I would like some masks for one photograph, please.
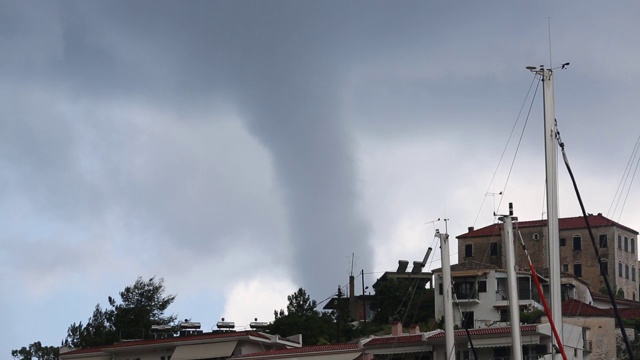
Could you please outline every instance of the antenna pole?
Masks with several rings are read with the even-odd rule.
[[[551,33],[551,26],[550,17],[548,17],[548,34],[549,52],[549,68],[552,69],[553,69],[552,56]]]

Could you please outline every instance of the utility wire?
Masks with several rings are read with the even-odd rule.
[[[488,195],[495,180],[496,175],[504,157],[507,149],[521,116],[534,84],[536,77],[534,74],[531,83],[519,111],[506,143],[501,155],[486,192],[484,193]],[[477,215],[474,221],[473,226],[475,227],[483,206],[486,199],[486,195],[485,195],[481,204]],[[531,106],[528,111],[531,112]],[[496,209],[491,209],[494,211]],[[537,93],[537,86],[536,91]],[[526,122],[525,125],[526,128]]]
[[[626,166],[615,193],[609,208],[607,212],[607,217],[615,218],[615,215],[626,184],[633,161],[633,160],[637,155],[640,144],[640,135],[637,140],[631,155],[629,158]],[[613,213],[611,211],[613,207]]]

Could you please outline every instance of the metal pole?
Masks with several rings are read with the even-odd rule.
[[[362,289],[362,298],[363,318],[363,322],[364,320],[363,326],[363,330],[366,329],[367,314],[366,309],[365,290],[364,272],[363,268],[361,271]]]
[[[515,265],[514,240],[512,221],[517,221],[517,217],[513,217],[513,204],[509,202],[509,215],[502,216],[498,219],[504,222],[503,229],[503,244],[505,250],[509,300],[509,305],[511,325],[512,347],[511,346],[512,359],[522,359],[522,350],[520,324],[519,301],[517,287],[517,277]]]
[[[550,303],[552,316],[561,337],[563,336],[563,332],[561,294],[560,253],[558,213],[557,157],[556,134],[556,128],[553,87],[553,71],[550,69],[545,69],[541,68],[539,72],[542,76],[544,100],[544,123],[545,145],[546,190],[547,194],[548,238],[548,248],[550,276],[549,275],[550,289]]]
[[[445,352],[447,360],[455,360],[455,341],[453,309],[452,286],[450,263],[450,256],[448,234],[441,234],[437,229],[435,236],[439,238],[440,240],[443,280],[444,312],[445,342],[446,350]]]

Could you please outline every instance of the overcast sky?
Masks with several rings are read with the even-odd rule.
[[[71,322],[87,321],[94,307],[136,280],[136,276],[165,278],[167,291],[179,295],[169,311],[201,323],[207,331],[223,316],[243,328],[254,318],[271,321],[274,309],[286,306],[286,296],[302,286],[319,302],[347,283],[349,273],[364,270],[368,287],[383,271],[396,269],[398,259],[420,260],[443,223],[430,221],[447,218],[452,239],[470,227],[494,223],[493,210],[504,213],[511,201],[520,220],[539,219],[545,210],[541,88],[538,93],[510,176],[509,169],[530,103],[524,101],[534,77],[524,66],[549,64],[548,17],[551,21],[553,66],[570,60],[569,69],[555,72],[556,116],[589,213],[601,212],[635,229],[640,229],[639,187],[632,187],[622,214],[611,214],[610,205],[639,134],[640,96],[640,4],[633,2],[537,2],[223,1],[212,2],[96,1],[37,2],[0,0],[0,182],[0,308],[4,314],[0,340],[0,358],[36,340],[58,346]],[[579,210],[562,166],[560,185],[561,216],[578,216]],[[499,160],[523,103],[525,108],[500,167]],[[437,248],[428,268],[440,267]],[[453,240],[452,259],[457,262],[457,242]]]

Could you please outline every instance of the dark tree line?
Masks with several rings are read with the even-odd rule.
[[[92,314],[85,323],[81,322],[71,324],[67,330],[67,335],[62,341],[62,345],[77,348],[97,347],[111,344],[124,339],[139,339],[149,337],[151,325],[169,325],[175,323],[176,315],[164,315],[167,309],[174,301],[177,295],[165,295],[164,279],[153,277],[145,281],[139,276],[136,281],[119,293],[120,301],[108,296],[108,306],[104,308],[98,303],[95,307]],[[17,350],[12,350],[11,354],[15,359],[24,360],[53,360],[58,358],[58,348],[51,346],[43,346],[39,341]]]
[[[356,338],[380,332],[393,321],[400,320],[407,323],[421,323],[425,329],[432,325],[434,319],[434,290],[426,288],[426,279],[395,279],[379,283],[376,288],[375,300],[371,305],[376,313],[376,317],[365,325],[363,321],[354,327],[354,314],[350,314],[348,301],[341,301],[341,289],[338,290],[338,296],[337,309],[330,312],[323,312],[316,310],[317,302],[311,299],[304,289],[300,288],[295,293],[288,296],[287,310],[274,311],[275,321],[267,328],[270,333],[285,336],[303,334],[303,345],[314,345],[349,341]]]
[[[395,320],[400,320],[406,323],[426,323],[433,319],[433,289],[426,289],[426,280],[397,279],[381,282],[376,286],[375,300],[371,305],[377,316],[370,322],[354,325],[354,317],[349,312],[348,301],[338,301],[337,309],[330,312],[317,310],[317,303],[301,288],[287,297],[288,303],[286,309],[274,310],[275,319],[267,328],[267,332],[284,336],[303,334],[303,345],[311,345],[347,342],[353,339],[378,332]],[[72,323],[67,330],[67,336],[62,340],[62,345],[78,348],[97,347],[112,344],[120,340],[149,338],[151,325],[174,325],[177,315],[165,315],[165,312],[174,301],[177,295],[165,295],[164,280],[153,277],[145,281],[140,277],[132,284],[119,293],[119,301],[109,295],[106,308],[97,304],[86,322]],[[34,343],[17,350],[12,350],[11,355],[17,360],[54,360],[58,358],[58,347],[44,346],[39,342]],[[338,300],[344,299],[339,288]]]

